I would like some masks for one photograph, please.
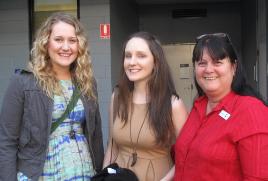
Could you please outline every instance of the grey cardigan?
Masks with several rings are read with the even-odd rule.
[[[48,138],[50,133],[53,107],[53,100],[48,97],[39,87],[32,73],[23,71],[14,75],[11,81],[3,100],[2,110],[0,116],[0,181],[17,181],[17,171],[22,172],[34,181],[41,175],[46,157],[46,152],[48,145]],[[100,170],[102,167],[104,152],[103,147],[101,125],[101,120],[97,101],[89,100],[82,96],[81,97],[85,110],[85,115],[86,119],[84,127],[84,132],[87,138],[89,145],[90,154],[96,171]],[[94,83],[94,91],[97,96],[97,92],[96,83]]]

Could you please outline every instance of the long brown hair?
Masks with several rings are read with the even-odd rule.
[[[149,124],[152,128],[156,137],[157,144],[162,145],[170,145],[172,142],[175,134],[174,130],[174,126],[172,120],[172,108],[171,101],[172,95],[178,96],[176,92],[173,80],[171,76],[170,70],[165,57],[161,44],[157,38],[153,35],[147,32],[138,32],[133,34],[128,38],[123,47],[122,62],[121,69],[121,73],[118,85],[118,92],[115,96],[114,100],[116,103],[115,109],[115,113],[120,117],[125,124],[130,118],[131,107],[132,101],[132,95],[134,87],[134,82],[130,81],[125,73],[123,64],[125,55],[125,51],[126,45],[130,39],[135,38],[141,38],[146,41],[152,54],[154,58],[154,68],[151,77],[147,83],[149,92],[149,97],[150,99],[148,105]]]

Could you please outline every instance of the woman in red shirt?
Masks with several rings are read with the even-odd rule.
[[[194,49],[193,54],[194,71],[198,96],[191,111],[186,123],[177,139],[175,147],[175,160],[176,164],[174,180],[179,181],[247,181],[268,180],[268,108],[262,100],[257,95],[254,91],[246,82],[245,74],[240,61],[228,35],[223,33],[210,34],[202,35],[197,38],[197,43]]]

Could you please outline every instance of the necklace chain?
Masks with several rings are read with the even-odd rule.
[[[148,110],[147,110],[141,125],[140,129],[139,129],[136,141],[136,146],[134,146],[132,138],[132,115],[131,113],[130,126],[130,139],[133,151],[132,155],[132,159],[131,166],[132,167],[136,164],[138,155],[137,154],[137,145],[139,140],[140,134],[145,122],[148,112]]]

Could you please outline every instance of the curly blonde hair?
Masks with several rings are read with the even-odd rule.
[[[54,13],[43,23],[37,32],[35,41],[34,41],[32,50],[31,51],[31,60],[28,65],[29,69],[32,71],[38,82],[38,83],[47,95],[52,98],[54,94],[59,95],[62,93],[61,88],[59,82],[56,77],[56,73],[53,71],[52,66],[48,52],[47,48],[50,35],[52,31],[53,25],[59,22],[63,22],[69,24],[73,26],[78,40],[78,55],[75,61],[71,64],[70,69],[71,75],[73,80],[80,90],[82,94],[88,98],[97,99],[93,89],[94,83],[93,73],[91,59],[89,54],[87,38],[83,27],[79,20],[73,16],[69,14],[63,13]]]

